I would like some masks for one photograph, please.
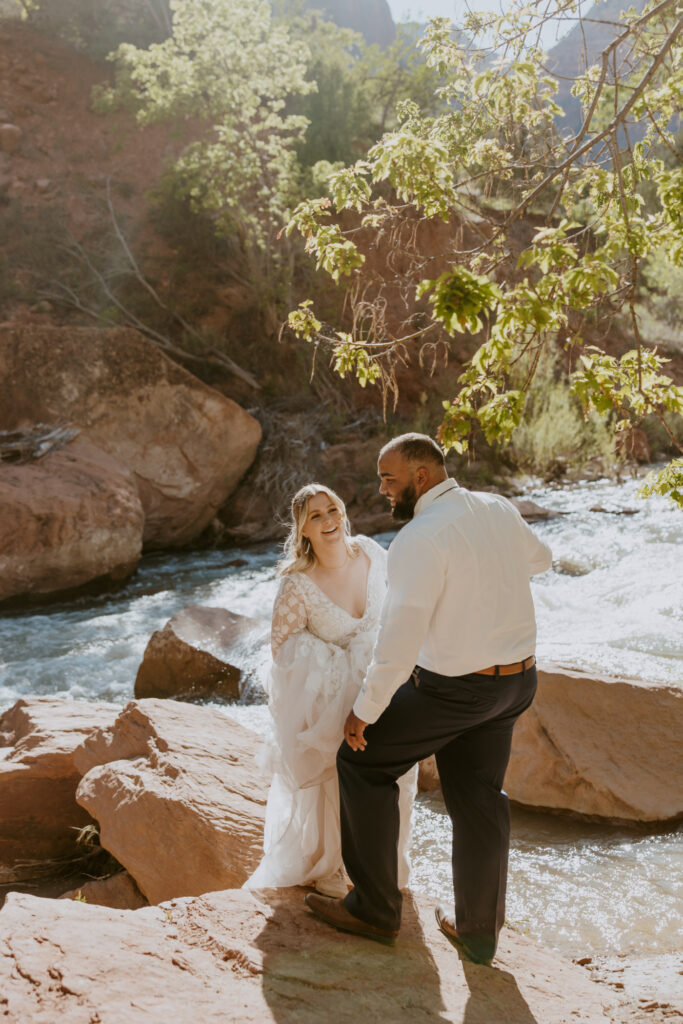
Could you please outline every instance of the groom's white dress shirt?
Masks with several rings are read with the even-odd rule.
[[[386,708],[398,687],[408,680],[416,665],[446,676],[466,675],[491,666],[517,663],[535,652],[536,626],[529,577],[550,568],[552,560],[550,548],[529,527],[511,503],[501,496],[464,490],[450,477],[423,494],[415,505],[414,518],[403,527],[390,546],[388,557],[388,588],[373,658],[353,711],[363,722],[374,723]]]

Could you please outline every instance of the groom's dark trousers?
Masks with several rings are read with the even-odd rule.
[[[401,686],[380,718],[366,728],[367,749],[354,752],[344,741],[337,755],[343,860],[354,887],[345,899],[347,910],[359,919],[392,932],[400,927],[402,897],[397,882],[397,849],[399,829],[398,788],[396,780],[420,760],[435,753],[444,800],[453,825],[452,861],[457,931],[482,956],[492,956],[504,918],[510,828],[508,798],[501,790],[509,758],[514,722],[533,700],[537,680],[535,668],[507,676],[475,674],[449,678],[417,667],[412,679]]]

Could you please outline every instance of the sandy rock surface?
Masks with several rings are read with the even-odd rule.
[[[651,822],[673,820],[683,815],[683,748],[679,740],[683,732],[683,689],[634,681],[600,679],[578,672],[548,667],[539,671],[538,691],[532,706],[520,719],[514,730],[511,759],[505,781],[505,789],[512,800],[527,806],[571,811],[583,815],[624,822]],[[433,757],[420,765],[419,786],[422,791],[438,788],[439,781]]]
[[[494,969],[464,963],[437,929],[431,900],[407,897],[400,939],[393,950],[328,928],[306,910],[300,889],[278,890],[213,892],[199,898],[180,899],[138,911],[117,911],[76,902],[43,900],[13,893],[0,916],[0,1009],[11,1022],[31,1021],[35,1024],[126,1024],[143,1020],[152,1024],[279,1022],[283,1024],[319,1024],[325,1022],[385,1021],[397,1024],[442,1020],[462,1024],[592,1024],[620,1020],[619,999],[607,988],[593,983],[585,970],[505,929]]]
[[[206,385],[167,358],[154,344],[132,329],[61,328],[0,324],[0,380],[13,382],[0,409],[0,430],[9,430],[39,422],[58,425],[69,424],[81,428],[82,434],[133,472],[145,516],[144,543],[147,548],[181,546],[199,535],[224,503],[254,459],[262,431],[258,422],[237,404]]]
[[[105,703],[65,701],[58,698],[33,697],[20,700],[0,717],[0,864],[10,867],[18,861],[37,860],[69,856],[78,852],[75,829],[92,822],[90,815],[76,803],[75,794],[81,775],[74,762],[74,751],[92,730],[112,724],[120,710],[117,706]]]
[[[196,605],[187,607],[173,617],[162,630],[155,632],[150,639],[135,680],[135,697],[238,697],[245,664],[244,654],[251,654],[254,647],[267,640],[268,627],[261,622],[223,609]]]
[[[133,474],[113,457],[82,438],[75,438],[63,449],[51,452],[39,459],[24,463],[0,463],[0,601],[18,597],[46,595],[77,588],[94,581],[116,583],[130,575],[137,567],[142,547],[144,515]]]
[[[100,843],[129,871],[150,904],[177,896],[241,886],[257,864],[262,852],[264,816],[268,782],[255,763],[261,740],[218,710],[159,699],[131,702],[120,714],[113,726],[92,734],[77,752],[76,763],[83,776],[77,792],[78,803],[100,823]]]
[[[13,154],[20,144],[23,134],[20,128],[14,124],[8,122],[0,124],[0,151],[9,154]]]
[[[683,1020],[683,952],[673,952],[652,954],[634,952],[588,958],[587,968],[593,980],[609,986],[616,995],[626,1002],[628,1009],[624,1014],[623,1024],[674,1024]]]

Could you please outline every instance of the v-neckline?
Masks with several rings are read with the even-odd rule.
[[[362,615],[358,617],[353,615],[345,608],[332,599],[312,577],[304,572],[300,574],[309,581],[329,603],[344,613],[355,622],[359,622],[363,620],[368,610],[370,577],[373,565],[372,559],[361,547],[361,554],[366,558],[368,563],[365,587],[365,605]]]

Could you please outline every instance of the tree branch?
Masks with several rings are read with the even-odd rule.
[[[683,32],[683,18],[681,18],[669,35],[659,52],[631,95],[607,127],[581,145],[578,149],[574,147],[564,161],[551,171],[518,205],[498,231],[498,235],[522,215],[538,196],[543,193],[551,182],[599,142],[614,133],[625,120],[636,101],[646,88],[662,64],[668,52]],[[584,123],[578,137],[579,141],[586,133],[589,126]],[[664,0],[655,10],[668,7],[673,0]]]

